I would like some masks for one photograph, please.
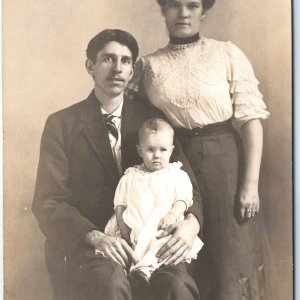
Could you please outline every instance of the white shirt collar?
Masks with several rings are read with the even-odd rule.
[[[121,118],[122,111],[124,100],[122,100],[122,101],[115,111],[110,114],[111,115]],[[104,108],[100,105],[102,114],[109,114]]]

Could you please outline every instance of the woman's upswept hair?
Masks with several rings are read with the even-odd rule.
[[[205,11],[209,9],[214,5],[215,1],[216,0],[202,0],[202,6],[204,11],[205,9]],[[162,7],[165,5],[167,0],[156,0],[158,4]]]

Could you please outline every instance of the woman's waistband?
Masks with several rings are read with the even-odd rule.
[[[206,125],[203,127],[197,127],[192,129],[180,128],[175,128],[175,132],[179,137],[200,136],[218,135],[224,133],[233,129],[232,122],[232,118],[228,119],[228,120],[211,124]]]

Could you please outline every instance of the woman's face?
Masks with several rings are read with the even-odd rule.
[[[202,0],[166,0],[166,4],[162,9],[163,16],[165,17],[166,26],[171,36],[177,37],[181,38],[190,37],[198,33],[200,28],[201,19],[203,14],[202,4]]]

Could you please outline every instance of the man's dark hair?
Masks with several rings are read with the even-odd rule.
[[[128,47],[131,52],[132,56],[132,60],[134,64],[138,56],[139,50],[137,42],[135,38],[129,33],[125,31],[117,29],[107,29],[99,33],[89,41],[87,48],[86,53],[87,58],[92,60],[94,64],[95,62],[96,64],[97,56],[98,52],[109,42],[114,41],[119,43]]]
[[[209,9],[214,5],[215,1],[216,0],[202,0],[202,6],[204,11],[205,11]],[[162,7],[164,7],[166,3],[166,0],[156,0],[158,4]]]

